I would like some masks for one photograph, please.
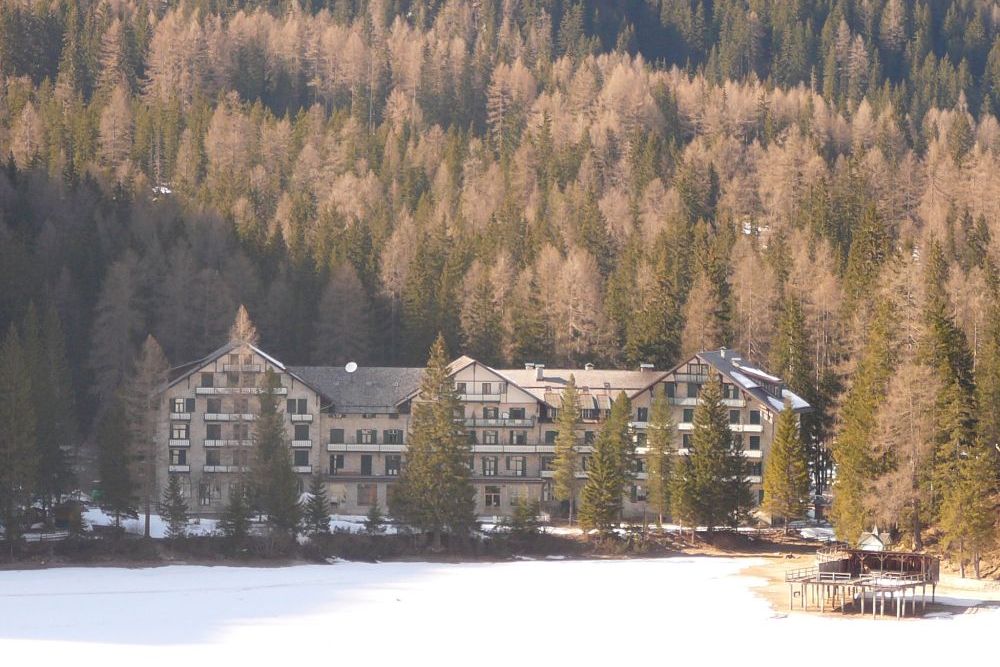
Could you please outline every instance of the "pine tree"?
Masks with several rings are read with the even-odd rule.
[[[182,493],[178,475],[169,475],[168,483],[164,492],[162,502],[160,506],[160,513],[167,524],[166,536],[171,539],[175,539],[185,537],[188,521],[188,505]]]
[[[272,537],[283,535],[294,537],[301,519],[301,507],[299,502],[298,481],[292,467],[290,451],[286,439],[282,413],[278,410],[277,391],[281,386],[280,380],[272,369],[268,367],[261,381],[261,391],[259,395],[259,412],[256,419],[253,436],[256,453],[253,472],[254,492],[259,509],[265,514]]]
[[[313,537],[329,533],[330,515],[326,485],[321,475],[317,474],[312,477],[309,488],[309,499],[305,502],[304,513],[304,529],[307,534]]]
[[[734,448],[734,442],[728,421],[728,413],[722,402],[721,385],[718,377],[713,376],[701,389],[694,417],[690,458],[695,513],[699,522],[705,524],[710,533],[718,525],[735,525],[748,503],[748,492],[745,465],[740,451]]]
[[[879,216],[873,203],[865,211],[852,238],[844,277],[845,307],[848,314],[867,297],[870,290],[875,284],[881,269],[891,254],[891,239],[888,226]]]
[[[547,362],[554,355],[554,335],[545,316],[546,310],[540,296],[537,277],[532,273],[525,284],[520,287],[521,297],[513,304],[511,318],[511,359],[515,361],[530,362]]]
[[[248,483],[244,480],[240,483],[230,484],[229,497],[218,526],[224,536],[235,542],[241,541],[249,535],[252,515],[252,508],[248,494]]]
[[[611,412],[595,441],[586,480],[581,493],[580,522],[585,529],[596,529],[603,533],[608,533],[619,523],[622,509],[622,500],[625,489],[631,478],[631,463],[635,454],[629,430],[631,403],[623,392],[613,403]]]
[[[997,543],[997,509],[1000,502],[998,498],[997,459],[994,448],[984,443],[979,443],[974,451],[970,451],[962,461],[954,489],[946,495],[941,511],[940,523],[944,533],[943,542],[946,549],[957,556],[962,577],[965,577],[967,556],[972,556],[976,579],[980,577],[980,562],[982,554]]]
[[[151,515],[157,494],[157,454],[161,445],[156,440],[160,412],[161,390],[168,377],[169,364],[155,338],[148,335],[135,362],[133,372],[127,383],[127,390],[123,395],[127,412],[130,443],[129,448],[134,466],[132,477],[136,484],[141,506],[144,513],[144,536],[149,539]]]
[[[699,516],[698,511],[698,493],[695,481],[695,474],[691,456],[690,452],[679,456],[673,468],[669,488],[671,517],[674,522],[681,526],[688,525],[691,529],[692,540],[694,539]]]
[[[499,359],[499,334],[501,322],[500,313],[494,302],[493,288],[486,271],[482,271],[472,291],[462,323],[463,340],[466,354],[488,365],[495,365]]]
[[[385,520],[380,506],[377,502],[370,507],[364,522],[365,529],[368,534],[373,535],[381,533],[384,529],[384,524]]]
[[[16,331],[12,325],[0,349],[0,419],[3,427],[0,431],[0,519],[5,529],[5,536],[13,553],[13,544],[21,535],[24,513],[30,504],[35,485],[37,461],[35,446],[35,430],[36,424],[34,407],[31,401],[32,389],[23,347]]]
[[[121,517],[136,517],[135,484],[132,478],[132,467],[133,457],[130,447],[130,440],[125,405],[121,399],[115,399],[102,415],[97,431],[99,476],[100,474],[100,506],[114,515],[116,528],[121,528]]]
[[[561,394],[561,406],[558,413],[557,424],[557,433],[554,450],[553,469],[553,497],[557,500],[568,503],[569,511],[569,522],[572,526],[577,492],[579,484],[576,476],[578,455],[576,450],[577,440],[576,428],[580,417],[578,393],[575,382],[575,377],[571,374],[569,379]]]
[[[470,480],[471,474],[468,462],[471,456],[471,448],[461,422],[455,420],[461,408],[448,368],[444,339],[440,334],[431,349],[418,396],[414,401],[406,462],[390,499],[391,515],[419,530],[430,533],[435,549],[440,547],[442,533],[447,532],[457,535],[466,535],[475,526],[475,490]]]
[[[809,478],[806,451],[801,439],[797,417],[791,406],[788,400],[778,418],[776,435],[769,452],[763,478],[764,498],[763,507],[767,512],[784,520],[786,534],[788,531],[788,521],[805,517],[810,497]]]
[[[660,255],[655,264],[655,274],[647,295],[640,308],[630,320],[626,329],[625,357],[633,364],[644,363],[652,363],[658,368],[668,368],[676,362],[680,348],[682,321],[675,290],[675,285],[670,273],[670,265],[665,251],[661,251]]]
[[[673,460],[676,453],[675,438],[675,428],[672,420],[670,404],[665,392],[659,391],[652,402],[646,443],[647,491],[647,500],[652,510],[656,512],[658,525],[662,526],[664,517],[670,510],[670,493],[672,485]]]

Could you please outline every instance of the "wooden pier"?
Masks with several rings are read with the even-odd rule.
[[[936,556],[905,552],[878,552],[838,548],[830,548],[818,551],[816,566],[786,571],[785,580],[789,587],[789,610],[794,609],[797,597],[801,610],[834,611],[838,609],[845,614],[849,608],[864,614],[870,611],[874,618],[885,617],[887,608],[897,619],[916,614],[918,602],[922,613],[926,609],[928,586],[932,604],[935,600],[940,562]]]

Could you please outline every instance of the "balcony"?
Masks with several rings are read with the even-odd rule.
[[[500,402],[503,394],[497,393],[484,394],[480,393],[461,393],[457,395],[460,401],[471,402]]]
[[[677,431],[693,431],[693,422],[681,422],[677,424]]]
[[[254,442],[249,439],[207,439],[203,441],[203,446],[207,448],[215,448],[229,446],[251,446]]]
[[[762,459],[762,451],[758,449],[756,450],[743,450],[744,457],[752,459]]]
[[[677,382],[681,382],[701,384],[707,383],[710,377],[706,374],[675,373],[670,380]]]
[[[293,466],[293,472],[298,473],[312,474],[312,465],[305,465],[303,466]]]
[[[689,407],[693,407],[697,406],[698,402],[698,398],[684,397],[671,397],[667,399],[671,405],[678,406]]]
[[[264,391],[258,387],[197,387],[194,392],[198,395],[235,395],[239,394],[246,395],[259,395]],[[272,392],[276,395],[287,395],[288,389],[284,387],[279,387]]]
[[[637,429],[641,429],[643,430],[648,429],[648,421],[633,421],[629,423],[631,427]]]
[[[761,424],[730,424],[731,431],[739,433],[760,433],[764,430]]]
[[[311,448],[312,444],[312,440],[292,440],[290,445],[294,448]]]
[[[253,421],[256,419],[256,415],[248,413],[205,413],[204,418],[205,421]]]
[[[762,484],[762,477],[759,475],[751,475],[747,477],[747,481],[752,484]]]
[[[466,427],[518,427],[529,428],[533,427],[535,421],[533,417],[519,419],[509,418],[467,418],[463,421]]]
[[[190,472],[190,466],[185,464],[183,465],[178,464],[174,465],[168,465],[168,472]]]
[[[313,414],[291,414],[290,416],[292,423],[309,423],[313,422]]]
[[[204,465],[202,468],[203,472],[210,473],[224,473],[229,472],[230,466],[222,465]]]
[[[376,453],[380,452],[391,453],[405,452],[405,444],[387,443],[380,444],[374,443],[327,443],[326,448],[328,452],[367,452]]]
[[[170,447],[190,447],[190,439],[169,439],[168,443]]]
[[[224,364],[223,369],[226,372],[258,373],[262,371],[262,365],[258,364]]]
[[[175,421],[191,421],[191,413],[179,413],[171,412],[170,415],[170,420]]]
[[[742,408],[746,406],[746,400],[737,398],[725,398],[721,400],[724,406],[735,408]]]

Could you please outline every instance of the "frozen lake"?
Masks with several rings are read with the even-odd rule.
[[[1000,614],[988,609],[953,617],[913,621],[840,619],[777,614],[750,590],[757,580],[738,575],[753,559],[693,557],[653,560],[595,561],[523,561],[490,564],[348,563],[270,568],[179,566],[146,569],[76,568],[0,572],[0,651],[4,664],[65,665],[201,665],[216,659],[218,666],[259,664],[474,665],[548,665],[614,663],[663,664],[694,660],[709,666],[736,659],[742,664],[826,664],[866,653],[921,664],[962,656],[992,655]]]

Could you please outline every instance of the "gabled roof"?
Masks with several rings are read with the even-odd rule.
[[[631,398],[654,384],[664,376],[663,372],[633,370],[601,369],[575,369],[543,368],[541,379],[537,379],[537,369],[496,369],[496,372],[540,401],[554,408],[561,408],[561,393],[572,375],[580,393],[581,409],[610,409],[610,404],[622,391]]]
[[[802,398],[785,387],[781,379],[743,361],[735,351],[723,349],[718,350],[699,352],[695,356],[712,367],[755,399],[773,411],[780,412],[784,409],[784,400],[790,401],[793,411],[797,413],[812,411],[812,407]],[[764,385],[776,386],[780,389],[781,399],[766,390]],[[690,359],[675,367],[674,371],[690,361]]]
[[[368,367],[360,366],[351,374],[341,367],[295,366],[287,369],[332,402],[333,412],[385,412],[394,408],[408,396],[418,390],[424,369],[407,367]]]
[[[172,376],[163,388],[165,390],[175,385],[181,381],[189,377],[210,362],[233,350],[237,345],[230,341],[203,357],[171,369]],[[251,344],[246,344],[250,349],[280,370],[288,372],[285,365],[256,346]]]

